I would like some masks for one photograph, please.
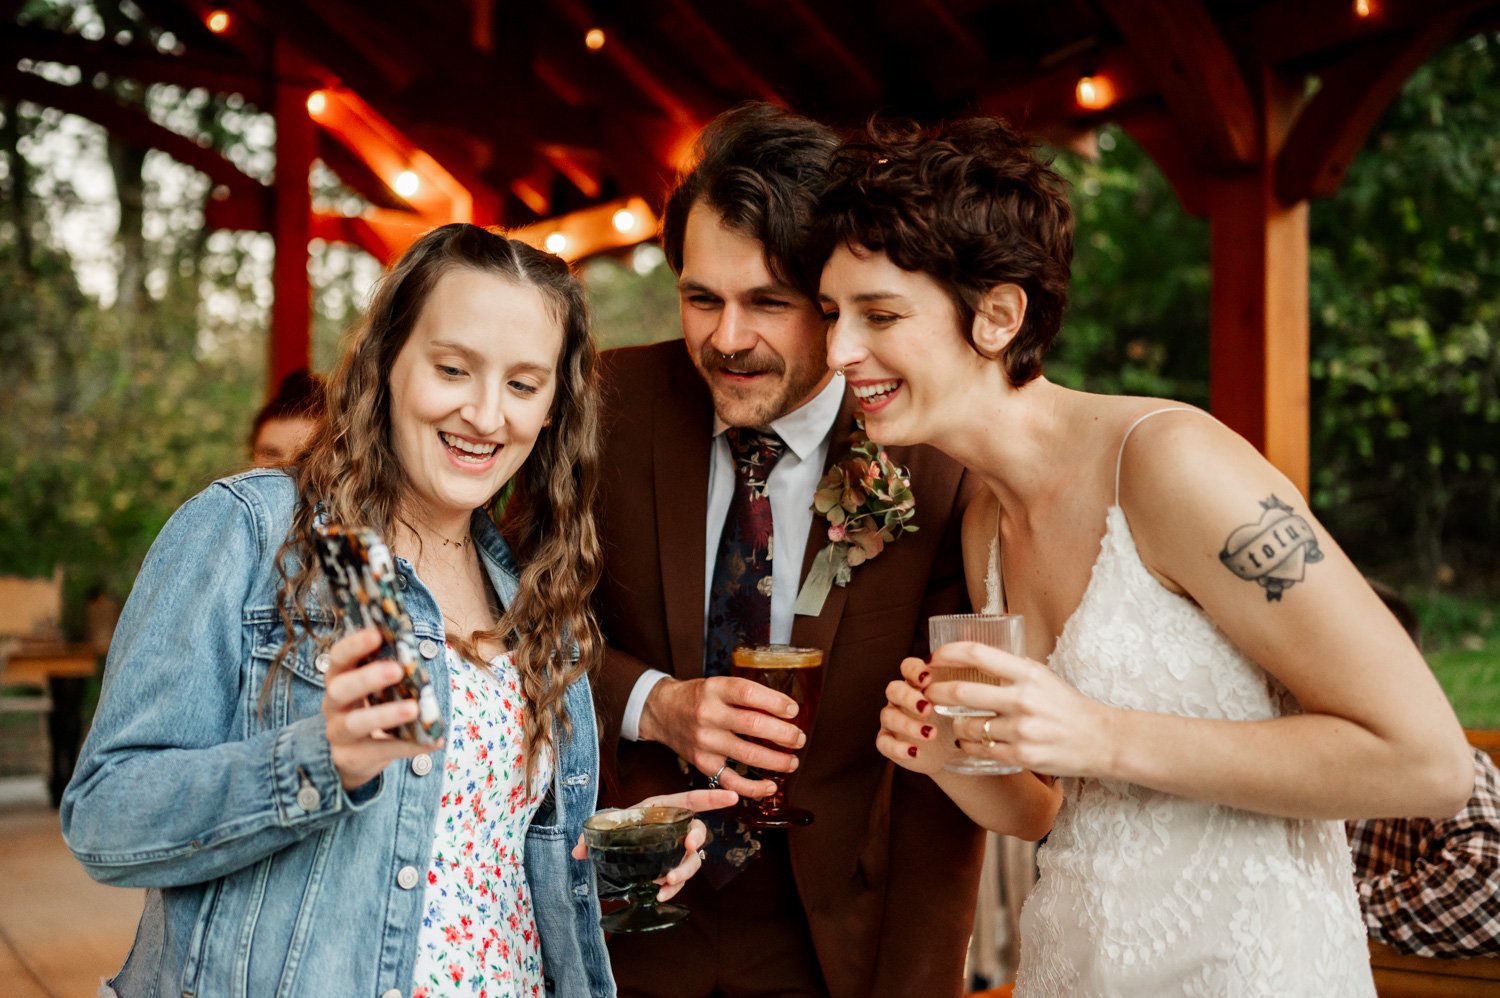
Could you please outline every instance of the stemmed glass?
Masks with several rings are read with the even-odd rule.
[[[600,917],[601,928],[612,933],[634,933],[654,931],[674,925],[688,917],[689,909],[677,903],[657,903],[658,886],[655,882],[679,864],[684,857],[684,844],[693,816],[691,810],[661,805],[599,811],[584,821],[585,842],[599,875],[609,884],[624,887],[628,906]]]
[[[799,710],[793,722],[807,736],[820,699],[823,674],[823,654],[821,650],[783,645],[765,645],[754,647],[738,647],[732,654],[731,675],[756,682],[786,695],[798,704]],[[756,772],[777,785],[773,793],[759,800],[742,798],[732,817],[749,827],[762,829],[804,826],[813,822],[813,812],[787,804],[785,793],[786,774],[774,771]],[[781,746],[758,739],[750,739],[783,751]]]
[[[943,645],[957,641],[973,641],[1017,655],[1025,655],[1024,618],[1016,614],[978,614],[941,615],[929,617],[929,645],[934,652]],[[991,759],[978,759],[966,756],[945,764],[944,769],[949,772],[967,775],[1005,775],[1020,772],[1022,767],[1007,765]],[[935,667],[933,681],[962,681],[1004,686],[1003,681],[977,668]],[[997,716],[993,711],[959,705],[934,704],[935,712],[946,717],[980,717],[991,718]]]

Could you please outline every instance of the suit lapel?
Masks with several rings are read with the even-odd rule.
[[[674,674],[679,678],[699,677],[703,671],[706,544],[705,530],[712,424],[711,404],[704,386],[684,354],[676,371],[670,394],[653,407],[652,452],[658,540],[664,603]]]
[[[848,595],[847,587],[834,584],[830,589],[821,612],[817,616],[799,615],[794,618],[791,639],[793,645],[823,649],[825,654],[830,651]],[[836,420],[824,468],[824,473],[848,454],[849,436],[853,429],[856,406],[852,394],[847,389]],[[815,560],[827,545],[827,521],[814,512],[799,579],[804,582]]]

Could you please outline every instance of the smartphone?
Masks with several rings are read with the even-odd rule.
[[[444,734],[444,724],[430,674],[422,660],[410,618],[396,582],[398,575],[390,549],[375,530],[334,524],[315,527],[318,558],[347,634],[368,627],[377,628],[383,643],[367,660],[393,660],[403,667],[404,676],[395,683],[371,696],[377,703],[409,698],[418,704],[418,718],[389,731],[393,736],[424,745],[435,744]]]

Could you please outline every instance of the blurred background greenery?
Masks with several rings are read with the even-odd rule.
[[[78,634],[84,593],[97,587],[124,599],[149,542],[176,505],[215,478],[247,466],[246,429],[265,392],[271,246],[265,235],[203,230],[204,178],[158,154],[132,149],[91,124],[30,104],[0,105],[0,529],[0,574],[49,575],[56,564],[65,568],[68,629]],[[1312,507],[1364,570],[1406,593],[1424,620],[1429,658],[1469,727],[1500,727],[1500,626],[1497,621],[1500,454],[1500,134],[1500,36],[1482,34],[1446,49],[1413,77],[1352,166],[1338,196],[1311,207]],[[1071,182],[1080,225],[1072,304],[1047,372],[1056,381],[1092,390],[1169,396],[1207,405],[1209,276],[1207,224],[1184,214],[1163,178],[1128,136],[1111,126],[1099,132],[1097,156],[1057,152],[1057,164]],[[673,279],[654,246],[584,263],[601,346],[656,341],[678,335]],[[273,134],[269,118],[234,98],[119,81],[108,84],[167,126],[214,146],[258,176],[270,175]],[[379,273],[373,261],[347,246],[314,247],[314,367],[326,371]],[[27,6],[35,23],[76,27],[122,17],[114,4],[33,1]],[[318,203],[347,206],[358,200],[325,172],[316,181]]]

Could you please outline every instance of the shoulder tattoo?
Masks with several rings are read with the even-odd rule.
[[[1306,566],[1322,560],[1323,555],[1311,526],[1289,506],[1272,495],[1260,502],[1262,512],[1258,521],[1239,527],[1230,534],[1219,557],[1222,564],[1241,579],[1254,582],[1263,587],[1268,602],[1280,601],[1283,592],[1304,579]]]

